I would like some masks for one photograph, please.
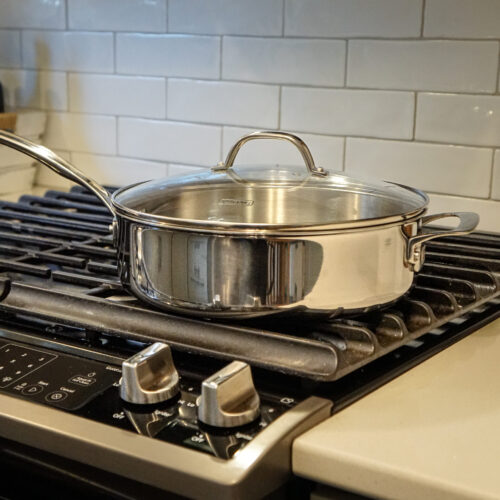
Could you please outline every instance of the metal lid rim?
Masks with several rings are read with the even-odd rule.
[[[421,190],[400,184],[392,183],[415,193],[422,197],[422,203],[421,207],[412,211],[389,216],[347,221],[340,221],[323,224],[298,225],[285,225],[265,223],[258,224],[254,223],[246,223],[183,219],[161,216],[138,211],[127,207],[115,200],[122,192],[144,183],[140,182],[119,189],[113,193],[111,200],[116,213],[135,222],[181,230],[211,233],[238,234],[247,235],[251,234],[262,235],[280,235],[284,236],[298,234],[302,235],[309,234],[323,234],[343,230],[376,227],[404,222],[417,217],[425,212],[429,203],[429,196]]]

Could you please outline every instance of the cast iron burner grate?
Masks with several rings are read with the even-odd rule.
[[[347,318],[333,318],[327,321],[270,320],[235,325],[172,315],[157,311],[141,303],[123,289],[117,277],[116,256],[109,230],[111,218],[95,197],[77,186],[69,192],[49,191],[42,197],[25,195],[16,203],[0,201],[0,310],[13,316],[26,317],[138,342],[166,341],[175,350],[227,360],[237,358],[258,367],[322,381],[336,380],[403,346],[419,347],[426,337],[444,336],[462,323],[484,322],[485,317],[493,318],[500,313],[500,235],[479,233],[463,237],[452,237],[428,244],[426,263],[408,294],[388,308]]]

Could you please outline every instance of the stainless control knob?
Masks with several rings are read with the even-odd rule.
[[[234,361],[202,382],[201,395],[198,400],[198,417],[201,422],[215,427],[233,427],[247,424],[258,418],[260,411],[260,398],[254,386],[250,366],[244,362]]]
[[[126,360],[122,364],[122,376],[120,390],[120,395],[122,399],[130,403],[139,404],[151,404],[163,402],[175,396],[179,391],[179,376],[173,362],[170,347],[163,343],[157,342]]]

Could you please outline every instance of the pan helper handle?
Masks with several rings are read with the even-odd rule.
[[[424,260],[424,243],[433,239],[450,236],[458,236],[468,234],[476,228],[479,222],[479,217],[476,213],[468,212],[454,212],[452,213],[444,213],[425,216],[421,219],[422,232],[413,236],[409,236],[407,245],[406,260],[407,265],[411,266],[413,271],[418,272],[422,267]],[[423,232],[424,226],[436,220],[447,218],[456,216],[460,220],[459,225],[455,228],[447,230],[438,230],[431,232]]]
[[[0,131],[0,144],[10,147],[35,159],[63,177],[75,182],[88,189],[97,196],[114,216],[116,215],[109,195],[106,189],[93,180],[89,178],[81,171],[46,147],[9,132],[4,131]]]

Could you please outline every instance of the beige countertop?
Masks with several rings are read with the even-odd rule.
[[[325,421],[298,438],[293,444],[293,469],[296,474],[319,482],[378,497],[396,499],[500,499],[500,319],[492,323],[426,361]]]

